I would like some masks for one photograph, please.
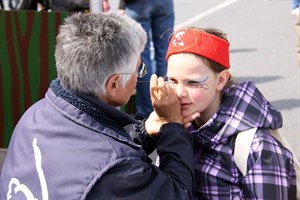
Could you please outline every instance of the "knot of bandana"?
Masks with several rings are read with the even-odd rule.
[[[183,53],[193,53],[207,58],[216,62],[220,64],[226,68],[230,68],[229,53],[229,42],[223,39],[211,34],[202,31],[196,30],[183,30],[174,34],[171,39],[169,45],[166,57],[166,61],[172,54]]]

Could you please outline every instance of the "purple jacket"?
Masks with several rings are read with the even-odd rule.
[[[296,196],[296,176],[291,152],[286,149],[269,134],[268,129],[279,129],[282,125],[282,116],[263,96],[252,81],[248,81],[227,89],[224,94],[219,109],[206,124],[199,128],[194,124],[194,130],[190,130],[194,136],[195,154],[196,192],[196,199],[212,199],[216,200],[221,199],[250,199],[287,200],[295,200]],[[247,162],[247,173],[244,177],[236,166],[233,154],[235,150],[235,139],[238,133],[255,127],[259,127],[254,137]]]
[[[149,159],[141,146],[133,142],[124,127],[136,121],[126,114],[108,105],[93,98],[75,94],[63,89],[57,80],[54,80],[45,97],[26,111],[17,125],[12,136],[2,171],[0,182],[0,199],[27,199],[51,200],[62,199],[110,199],[114,198],[127,199],[191,199],[193,194],[193,184],[194,176],[192,152],[192,137],[180,124],[172,123],[162,126],[161,133],[157,138],[158,146],[158,152],[161,156],[161,169],[150,164]]]

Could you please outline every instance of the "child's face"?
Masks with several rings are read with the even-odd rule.
[[[218,108],[220,104],[220,88],[218,85],[218,74],[215,74],[210,68],[206,66],[200,58],[192,54],[184,54],[175,54],[169,57],[168,64],[168,68],[167,75],[170,81],[174,84],[177,95],[181,103],[182,115],[186,117],[196,112],[200,112],[201,118],[208,119],[215,113]]]

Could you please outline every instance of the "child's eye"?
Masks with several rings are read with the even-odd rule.
[[[208,85],[204,82],[206,82],[208,78],[208,74],[207,76],[205,76],[201,78],[193,80],[187,80],[186,84],[190,87],[193,88],[199,88],[208,89]]]
[[[191,81],[187,81],[187,84],[190,86],[194,87],[198,87],[203,83],[201,83],[197,81],[189,80]]]
[[[189,87],[194,88],[202,88],[206,90],[208,89],[208,85],[204,82],[192,81],[188,81],[187,84]]]

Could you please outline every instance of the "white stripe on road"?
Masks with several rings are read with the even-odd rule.
[[[183,27],[188,26],[191,24],[192,24],[201,19],[215,12],[232,4],[238,1],[239,0],[228,0],[224,2],[204,12],[191,18],[180,24],[174,27],[175,30]]]

